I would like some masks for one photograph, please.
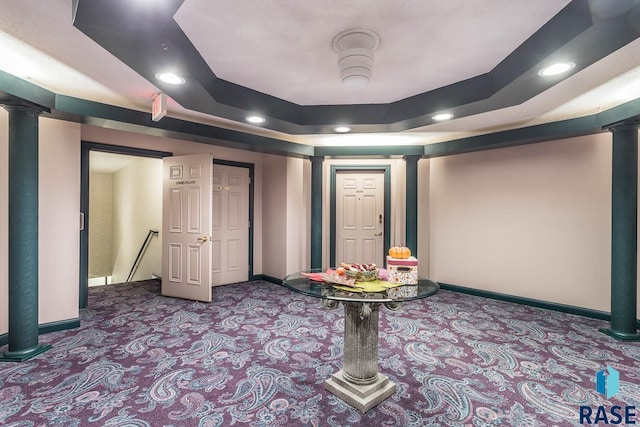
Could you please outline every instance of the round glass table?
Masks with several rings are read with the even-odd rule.
[[[290,274],[283,280],[282,285],[295,292],[322,299],[323,306],[328,309],[336,309],[340,302],[344,305],[345,318],[344,327],[344,356],[342,369],[325,381],[325,389],[332,393],[347,403],[364,413],[394,393],[397,386],[385,375],[378,372],[378,334],[379,310],[381,305],[391,310],[398,309],[401,304],[406,301],[426,298],[438,292],[440,285],[430,280],[419,277],[417,285],[393,285],[386,282],[364,282],[364,289],[358,287],[361,283],[356,281],[356,287],[352,289],[348,287],[314,280],[307,275],[311,273],[321,273],[320,269]]]

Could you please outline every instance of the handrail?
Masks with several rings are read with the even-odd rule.
[[[148,247],[151,240],[154,235],[156,236],[160,233],[155,230],[149,230],[149,231],[138,254],[130,272],[127,278],[126,282],[130,282],[138,268],[142,258]]]

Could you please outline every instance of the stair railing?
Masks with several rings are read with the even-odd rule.
[[[149,230],[149,231],[136,258],[129,274],[127,278],[126,282],[130,282],[138,268],[145,253],[150,243],[153,236],[158,236],[159,232],[155,230]]]

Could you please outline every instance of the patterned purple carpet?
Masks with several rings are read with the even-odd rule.
[[[577,425],[580,405],[591,406],[640,405],[640,343],[621,343],[596,331],[606,322],[444,291],[428,299],[407,303],[394,312],[381,308],[380,343],[380,370],[399,386],[394,395],[364,415],[325,391],[322,383],[342,365],[343,308],[330,311],[322,308],[319,301],[263,281],[214,288],[214,303],[206,304],[161,297],[157,281],[90,288],[89,308],[81,312],[82,328],[40,336],[41,343],[52,343],[53,349],[25,363],[0,363],[0,426],[230,426],[235,425],[264,426],[532,426]],[[595,373],[609,365],[620,372],[620,392],[608,400],[595,390]]]

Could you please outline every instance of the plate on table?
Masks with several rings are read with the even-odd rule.
[[[324,282],[330,284],[335,284],[342,285],[350,287],[354,286],[356,282],[354,279],[339,275],[335,270],[328,269],[326,273],[301,273],[306,277],[314,281]]]

